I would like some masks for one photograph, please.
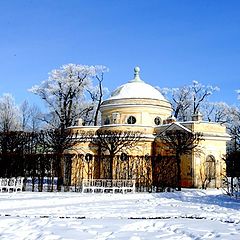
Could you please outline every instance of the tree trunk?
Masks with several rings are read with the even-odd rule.
[[[100,179],[101,177],[101,148],[98,148],[97,155],[97,167],[96,178]]]
[[[99,97],[97,106],[94,118],[94,126],[97,126],[98,122],[98,114],[100,110],[100,108],[102,101],[103,93],[102,86],[103,74],[102,76],[102,80],[98,79],[99,81],[99,89],[100,95]]]
[[[57,184],[57,190],[60,191],[61,191],[61,187],[63,184],[63,156],[61,155],[57,155],[59,156],[56,156],[57,177],[58,177]]]
[[[231,187],[231,196],[233,196],[233,191],[234,193],[233,189],[234,191],[234,185],[233,181],[234,177],[232,175],[231,178],[230,187],[231,185],[230,189]]]
[[[63,181],[65,186],[65,190],[69,191],[69,187],[71,186],[71,182],[72,166],[72,156],[70,155],[66,155],[64,158],[64,167],[65,171],[64,172],[64,176]]]
[[[113,179],[113,167],[114,155],[112,154],[110,154],[110,158],[109,161],[110,159],[109,172],[109,179]]]
[[[177,190],[180,191],[181,191],[181,158],[179,153],[176,153],[177,168]]]

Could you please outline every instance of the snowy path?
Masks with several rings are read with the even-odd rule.
[[[110,194],[91,194],[69,193],[32,193],[26,192],[15,194],[0,193],[0,239],[102,239],[129,239],[133,240],[142,239],[240,239],[240,200],[231,199],[226,196],[222,196],[220,191],[185,190],[181,192],[153,194],[118,194],[114,195]]]

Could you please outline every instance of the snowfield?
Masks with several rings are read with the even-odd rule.
[[[14,193],[0,193],[0,240],[4,239],[8,240],[13,239],[46,239],[50,240],[59,239],[99,239],[103,240],[108,239],[129,239],[133,240],[148,239],[234,239],[240,239],[240,201],[223,195],[220,190],[189,190],[185,189],[181,192],[161,193],[147,194],[149,193],[123,194],[95,194],[67,192],[61,193],[34,193],[30,192]]]

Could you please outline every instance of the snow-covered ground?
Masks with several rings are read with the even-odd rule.
[[[91,194],[71,193],[67,192],[63,193],[33,193],[29,192],[15,193],[0,193],[0,239],[19,239],[46,239],[50,240],[59,239],[103,239],[129,239],[133,240],[144,239],[236,239],[240,239],[240,200],[232,199],[226,196],[222,195],[220,190],[184,190],[182,192],[162,193],[149,194],[145,193],[127,194]]]

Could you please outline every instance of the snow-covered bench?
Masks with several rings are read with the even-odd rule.
[[[23,184],[24,178],[22,177],[19,177],[15,178],[0,178],[0,192],[21,192],[23,188]]]
[[[123,193],[130,192],[134,193],[135,191],[135,180],[122,180],[102,179],[83,179],[82,182],[82,193],[87,192],[95,193],[96,192],[107,193],[105,192],[118,193]]]

